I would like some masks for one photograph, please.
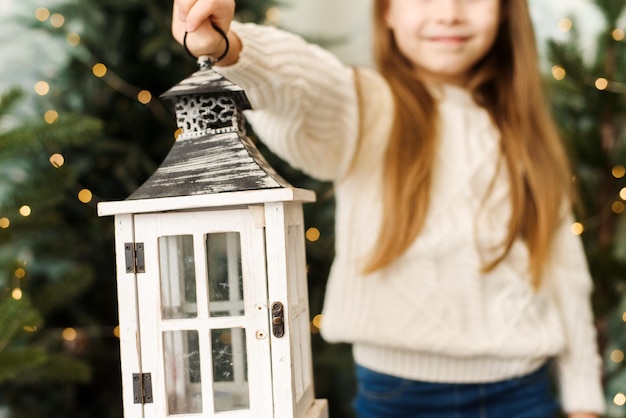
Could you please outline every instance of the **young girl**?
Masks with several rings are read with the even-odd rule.
[[[194,55],[222,56],[228,45],[213,25],[226,32],[230,45],[217,70],[245,89],[255,110],[247,115],[255,130],[275,153],[313,177],[334,181],[336,193],[336,255],[326,294],[322,334],[328,341],[352,343],[359,386],[355,406],[359,418],[454,417],[529,418],[554,417],[557,406],[551,390],[547,364],[554,358],[559,381],[561,406],[570,418],[597,417],[604,412],[600,366],[589,299],[592,286],[580,240],[569,231],[573,221],[569,211],[571,179],[566,157],[542,94],[535,42],[526,0],[374,0],[374,48],[378,71],[346,67],[328,52],[275,28],[233,22],[234,0],[175,0],[172,33]]]

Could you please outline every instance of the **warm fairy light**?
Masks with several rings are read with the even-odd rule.
[[[36,332],[38,328],[35,326],[24,325],[23,328],[22,326],[23,331],[27,332],[32,333]]]
[[[49,110],[44,113],[44,118],[45,122],[49,124],[53,124],[58,119],[59,115],[55,110]]]
[[[79,191],[78,195],[78,199],[83,203],[88,203],[92,201],[93,196],[91,191],[87,189],[83,189]]]
[[[64,156],[58,153],[54,153],[56,154],[51,155],[49,160],[52,166],[56,168],[61,168],[64,164]]]
[[[184,132],[182,128],[178,128],[174,133],[174,138],[177,139],[178,139],[180,135]]]
[[[614,166],[612,170],[612,174],[614,177],[619,179],[620,178],[624,177],[625,174],[626,176],[626,169],[625,167],[621,165],[616,165],[618,166]]]
[[[117,327],[114,327],[113,331],[113,335],[117,338],[121,337],[120,336],[120,330],[119,326],[115,326]]]
[[[626,395],[625,395],[622,393],[617,393],[614,398],[613,401],[615,405],[620,406],[624,406],[626,403]]]
[[[80,42],[80,35],[74,32],[73,32],[66,34],[66,42],[71,46],[77,46]]]
[[[14,274],[16,278],[21,279],[25,277],[26,276],[26,272],[23,268],[19,268],[15,270]]]
[[[559,29],[563,32],[567,32],[571,30],[573,25],[572,20],[568,18],[562,18],[564,19],[560,19],[557,25]]]
[[[30,216],[32,212],[30,207],[26,205],[22,205],[24,206],[20,207],[19,212],[21,216],[26,217]]]
[[[576,222],[572,224],[571,228],[571,232],[575,235],[580,235],[583,233],[584,229],[583,225],[581,223],[577,222]]]
[[[35,15],[36,19],[42,22],[46,21],[49,18],[50,14],[49,9],[42,7],[35,9]]]
[[[322,314],[316,314],[312,320],[312,324],[317,328],[321,328],[322,318],[323,318]]]
[[[23,296],[22,290],[19,288],[14,288],[11,295],[13,299],[17,300],[21,300]]]
[[[149,104],[152,99],[152,95],[149,91],[145,90],[143,90],[139,92],[137,96],[138,101],[143,104]]]
[[[595,83],[595,87],[599,90],[605,90],[608,86],[608,80],[605,78],[601,78],[603,77],[596,79]]]
[[[101,63],[97,63],[92,67],[92,71],[95,76],[97,77],[101,77],[105,76],[107,71],[107,67],[103,64]]]
[[[626,322],[626,312],[624,312],[622,316],[623,323],[624,322]]]
[[[313,227],[312,227],[308,229],[307,230],[305,234],[306,238],[310,241],[313,242],[317,241],[320,237],[320,232],[317,228]]]
[[[0,228],[5,229],[7,229],[10,225],[10,221],[8,218],[4,217],[3,217],[1,218],[0,219]]]
[[[618,349],[611,351],[610,357],[611,361],[615,363],[621,363],[624,359],[624,352]]]
[[[39,82],[35,83],[34,89],[37,94],[41,96],[43,96],[49,93],[50,88],[48,83],[44,81],[37,81]]]
[[[622,29],[617,28],[612,31],[612,36],[615,41],[620,41],[624,40],[626,35],[624,30]]]
[[[566,72],[564,68],[560,66],[556,65],[554,65],[551,70],[552,74],[555,79],[559,81],[564,79],[566,75]]]
[[[56,13],[50,16],[50,22],[53,27],[58,28],[62,27],[64,25],[65,19],[63,15]]]
[[[274,24],[274,25],[278,24],[278,23],[280,19],[280,9],[277,7],[270,7],[266,12],[266,19],[268,24]]]
[[[66,341],[74,341],[77,337],[77,332],[74,328],[68,327],[69,328],[65,328],[62,332],[62,338]]]
[[[620,190],[619,195],[622,200],[626,200],[626,187],[625,187]]]
[[[619,214],[623,213],[626,208],[626,206],[623,202],[619,201],[614,201],[611,206],[612,213]]]

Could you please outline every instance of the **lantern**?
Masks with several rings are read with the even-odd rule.
[[[246,135],[242,111],[250,107],[244,92],[210,68],[203,68],[162,95],[173,106],[181,133],[161,165],[145,183],[124,201],[99,203],[99,216],[114,215],[124,416],[130,417],[161,418],[179,415],[186,417],[281,418],[319,418],[328,416],[326,400],[314,400],[302,203],[315,200],[313,192],[291,187],[269,167]]]

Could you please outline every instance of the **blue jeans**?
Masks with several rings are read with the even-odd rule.
[[[356,370],[358,389],[354,405],[358,418],[555,418],[558,408],[558,404],[553,393],[548,367],[544,366],[529,375],[492,383],[464,384],[433,383],[409,380],[379,373],[357,365]]]

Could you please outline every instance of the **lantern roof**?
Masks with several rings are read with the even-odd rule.
[[[187,209],[186,201],[196,207],[203,205],[207,207],[220,205],[233,199],[224,199],[224,194],[237,194],[233,201],[243,203],[247,197],[258,203],[262,196],[249,197],[250,192],[286,189],[287,193],[264,193],[268,200],[291,200],[314,201],[314,192],[303,190],[297,191],[269,165],[245,132],[244,110],[252,108],[243,90],[209,67],[196,72],[161,95],[176,113],[177,125],[182,132],[178,137],[162,163],[147,181],[128,197],[125,202],[152,201],[147,207],[142,204],[111,205],[103,203],[108,209],[99,208],[100,214],[108,214],[153,211],[149,208],[162,207],[154,204],[154,199],[166,199],[168,209]],[[218,200],[209,198],[220,194]]]
[[[211,68],[204,68],[199,70],[161,94],[160,98],[172,105],[182,96],[196,94],[229,94],[235,101],[241,110],[247,110],[252,108],[243,89],[239,86],[233,83]]]

